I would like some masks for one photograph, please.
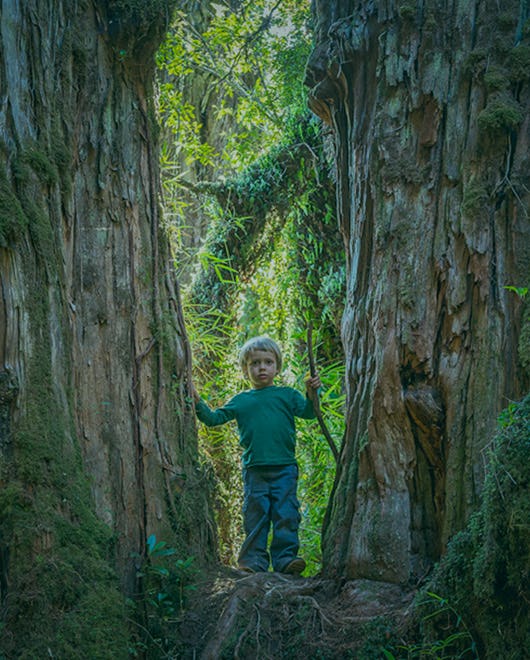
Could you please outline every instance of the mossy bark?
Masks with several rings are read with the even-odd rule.
[[[420,3],[353,2],[316,3],[317,43],[306,74],[312,108],[333,128],[336,147],[339,221],[348,256],[348,289],[343,324],[343,341],[346,354],[348,399],[346,439],[324,531],[324,560],[326,572],[402,582],[423,571],[442,554],[448,538],[462,528],[480,500],[484,474],[484,447],[494,431],[496,417],[507,401],[521,397],[528,390],[529,372],[519,356],[523,301],[505,286],[527,287],[530,269],[528,197],[529,87],[528,67],[520,66],[529,54],[528,2],[458,2],[430,1]]]
[[[478,657],[488,660],[518,660],[521,656],[521,650],[530,647],[530,581],[529,576],[530,554],[530,512],[528,502],[530,431],[530,396],[526,396],[519,404],[511,403],[501,415],[499,431],[487,450],[489,462],[480,508],[471,518],[465,530],[455,535],[449,542],[447,552],[434,571],[417,602],[416,618],[421,624],[423,638],[431,643],[447,636],[448,622],[452,632],[462,628],[462,623],[468,627],[468,635],[454,636],[453,647],[445,649],[447,657],[459,657],[470,647],[470,635],[476,644]],[[428,596],[433,593],[443,595],[444,603],[437,602]],[[451,611],[448,618],[442,606],[450,602]]]
[[[178,292],[165,237],[160,229],[158,162],[152,93],[153,53],[166,25],[172,2],[29,2],[1,5],[0,84],[4,101],[1,109],[0,174],[0,434],[0,581],[6,657],[15,652],[34,657],[97,657],[102,647],[110,657],[127,657],[126,596],[141,597],[141,585],[135,575],[150,533],[178,548],[182,556],[212,556],[214,546],[205,483],[198,464],[194,420],[187,392],[189,357]],[[149,21],[142,21],[142,8],[149,11]]]

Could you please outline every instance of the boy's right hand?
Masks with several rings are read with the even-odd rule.
[[[190,388],[191,394],[196,404],[197,403],[199,402],[201,398],[200,395],[196,389],[194,384],[192,381],[190,384]]]

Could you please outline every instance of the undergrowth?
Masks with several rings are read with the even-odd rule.
[[[481,505],[464,530],[451,539],[444,555],[428,584],[418,596],[415,614],[421,641],[403,647],[403,658],[429,657],[444,658],[480,658],[484,660],[520,660],[522,649],[530,648],[530,582],[530,503],[528,497],[530,482],[530,395],[518,403],[510,403],[499,418],[499,430],[487,450],[488,462]]]
[[[146,540],[146,557],[134,556],[141,561],[137,576],[143,589],[138,599],[130,599],[128,603],[131,610],[134,633],[129,649],[129,654],[133,657],[172,658],[177,656],[174,650],[177,644],[175,631],[183,610],[187,604],[189,594],[195,590],[198,573],[193,556],[179,557],[178,551],[163,540],[159,540],[152,534]],[[145,621],[145,625],[138,625],[141,620]]]

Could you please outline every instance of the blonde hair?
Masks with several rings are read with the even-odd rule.
[[[270,352],[275,355],[277,369],[281,372],[282,362],[282,356],[281,351],[277,343],[268,337],[264,336],[260,336],[249,339],[242,347],[239,353],[239,364],[244,374],[247,375],[247,364],[250,353],[256,350],[260,350]]]

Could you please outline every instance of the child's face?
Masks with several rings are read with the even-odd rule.
[[[255,390],[256,389],[261,389],[269,386],[273,384],[274,377],[277,375],[278,371],[275,354],[269,351],[259,350],[254,350],[250,352],[246,365],[248,376]]]

